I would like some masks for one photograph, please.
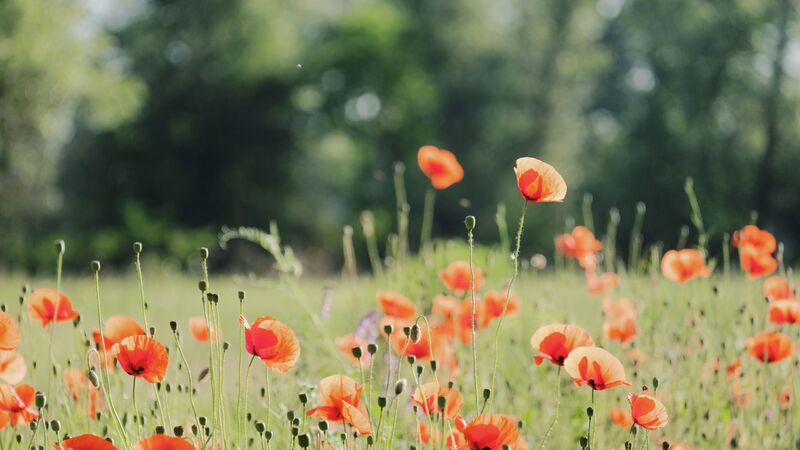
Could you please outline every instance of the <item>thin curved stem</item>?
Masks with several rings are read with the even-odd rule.
[[[540,450],[544,449],[553,429],[558,421],[559,415],[559,411],[561,399],[561,386],[560,373],[562,366],[559,365],[557,370],[556,379],[556,400],[557,398],[555,409],[554,417],[552,421],[547,429],[539,448]]]

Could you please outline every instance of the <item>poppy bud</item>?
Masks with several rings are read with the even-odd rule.
[[[56,251],[58,255],[63,255],[65,252],[65,243],[64,241],[59,239],[55,241],[55,245]]]
[[[308,400],[307,394],[305,393],[300,393],[298,396],[299,400],[301,403],[302,404],[306,404]]]
[[[416,359],[417,358],[413,355],[411,355],[407,357],[407,362],[408,360],[409,365],[413,365],[415,363]]]
[[[170,321],[169,324],[170,328],[174,333],[177,329],[177,322],[175,321]]]
[[[669,450],[670,445],[669,442],[665,441],[662,444],[662,449],[665,450]]]
[[[430,361],[430,365],[431,371],[435,373],[438,367],[438,363],[437,360],[433,359]]]
[[[474,216],[470,215],[466,217],[464,222],[467,230],[467,231],[471,231],[475,228],[476,222],[476,220]]]
[[[154,336],[156,332],[156,328],[154,327],[149,327],[149,330],[150,336]]]
[[[299,428],[296,426],[292,426],[291,431],[292,436],[297,437],[299,433]]]
[[[502,450],[511,450],[510,446],[507,444],[505,444],[502,446]]]
[[[192,434],[195,436],[197,436],[199,431],[196,424],[195,426],[194,423],[191,427]]]
[[[89,369],[87,373],[87,377],[90,382],[93,386],[96,389],[100,387],[100,382],[97,374],[93,369]]]
[[[244,301],[246,296],[245,291],[238,291],[238,297],[240,301]]]
[[[402,328],[403,334],[407,337],[409,337],[411,332],[411,328],[407,326],[406,326]]]
[[[95,272],[99,272],[101,268],[101,265],[99,261],[95,260],[90,263],[90,265],[91,269]]]
[[[589,418],[593,417],[594,411],[592,407],[588,407],[586,411],[587,415]]]
[[[357,359],[360,359],[362,356],[362,351],[360,347],[358,346],[351,348],[352,355]]]
[[[393,326],[390,324],[388,324],[384,326],[383,330],[386,335],[391,335],[393,331]]]
[[[405,171],[405,165],[403,162],[399,161],[395,161],[393,165],[394,171],[395,173],[399,175],[403,175]]]
[[[40,391],[37,391],[35,395],[35,404],[38,409],[42,409],[46,406],[47,400],[45,394]]]
[[[310,440],[308,434],[303,434],[298,436],[298,443],[299,447],[303,448],[307,448],[310,444]]]
[[[486,387],[483,391],[483,397],[484,401],[488,401],[488,400],[491,396],[491,390],[487,388]]]
[[[294,420],[295,416],[294,412],[292,410],[288,410],[286,415],[289,422],[291,422]]]
[[[198,283],[198,287],[201,292],[206,292],[207,290],[207,284],[205,280],[200,280]]]
[[[657,390],[659,386],[659,379],[657,377],[653,377],[653,378],[652,382],[655,390]]]
[[[155,434],[159,434],[160,435],[165,433],[165,427],[160,425],[155,427]]]
[[[173,428],[173,434],[177,437],[182,437],[184,433],[184,429],[182,426],[178,425]]]
[[[324,432],[328,430],[328,422],[325,420],[320,420],[318,424],[318,428],[322,431]]]
[[[413,343],[415,343],[415,344],[419,342],[421,337],[420,334],[420,330],[419,326],[415,324],[411,327],[409,336]]]
[[[200,250],[200,255],[201,259],[206,260],[207,258],[208,260],[209,252],[208,248],[204,247],[201,247]]]
[[[581,436],[580,441],[580,443],[581,447],[585,449],[586,448],[588,444],[588,440],[585,436]]]
[[[381,409],[385,408],[387,404],[387,400],[386,397],[380,396],[379,398],[378,396],[377,402],[380,409]]]
[[[418,377],[422,375],[423,369],[423,367],[419,365],[415,367],[416,372]]]
[[[254,425],[256,430],[259,434],[263,434],[265,430],[265,425],[264,423],[260,421],[256,421]]]
[[[77,316],[73,321],[73,326],[77,328],[80,324],[81,320],[81,316]]]
[[[370,447],[374,444],[374,439],[372,435],[368,435],[367,438],[367,446]]]
[[[223,351],[227,351],[230,347],[230,343],[226,341],[224,342],[223,343]]]
[[[61,424],[60,423],[58,420],[52,420],[50,423],[50,428],[56,433],[58,433],[59,432],[61,428]]]
[[[267,441],[269,442],[273,436],[273,433],[270,431],[268,430],[264,432],[264,436]]]
[[[394,390],[396,396],[399,396],[405,390],[407,383],[406,379],[402,378],[395,383]]]
[[[138,255],[139,254],[142,252],[143,247],[141,242],[134,242],[133,245],[133,249],[134,253]]]
[[[446,405],[446,402],[447,400],[445,396],[438,396],[437,400],[437,404],[440,409],[444,409]]]
[[[205,426],[207,422],[207,417],[205,416],[200,416],[198,419],[199,423],[201,426]]]
[[[367,345],[367,352],[371,355],[375,355],[373,354],[377,353],[378,348],[376,344],[372,343],[371,343]]]

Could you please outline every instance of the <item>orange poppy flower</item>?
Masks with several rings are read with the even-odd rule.
[[[781,409],[786,410],[791,406],[793,393],[791,384],[787,384],[781,391],[779,397],[779,405]]]
[[[244,317],[240,315],[240,321],[244,324],[246,349],[252,355],[257,356],[271,369],[280,373],[284,373],[291,369],[298,361],[301,349],[297,337],[291,328],[271,316],[262,316],[255,320],[251,327]]]
[[[475,325],[476,330],[482,329],[489,325],[491,318],[486,307],[486,304],[476,299],[475,310],[472,309],[472,302],[470,298],[466,298],[460,302],[457,317],[457,329],[459,337],[464,344],[471,344],[472,340],[472,322],[474,313]]]
[[[14,385],[19,383],[24,379],[27,372],[27,369],[25,361],[22,355],[15,351],[2,350],[0,353],[0,380],[6,383]]]
[[[749,341],[747,348],[749,354],[756,359],[765,363],[771,363],[780,361],[790,356],[794,350],[794,346],[790,337],[782,333],[772,332],[761,332]]]
[[[414,320],[417,316],[417,312],[416,307],[413,302],[406,297],[398,293],[394,292],[381,291],[377,294],[379,306],[385,315],[406,321]]]
[[[726,379],[732,379],[741,372],[742,364],[742,358],[738,358],[731,363],[727,365],[726,370]]]
[[[157,434],[139,441],[134,448],[134,450],[196,450],[194,445],[193,445],[188,441],[179,437],[168,436],[163,434]]]
[[[616,320],[621,320],[629,318],[636,318],[637,314],[635,305],[628,298],[620,298],[616,301],[612,301],[607,299],[603,301],[603,311],[605,319]]]
[[[471,291],[472,287],[472,278],[469,263],[465,261],[455,261],[449,265],[446,269],[440,272],[439,277],[447,288],[457,295],[460,295]],[[477,293],[482,288],[485,280],[481,270],[473,265],[473,271],[475,276],[474,285],[474,289]]]
[[[486,306],[486,312],[490,318],[498,318],[502,316],[504,307],[506,300],[505,292],[490,290],[484,296],[484,302]],[[508,299],[508,303],[506,307],[506,316],[515,316],[519,311],[519,301],[516,295],[512,292],[511,292]]]
[[[795,324],[800,322],[800,301],[792,300],[777,300],[779,301],[774,301],[769,304],[768,313],[769,321],[774,324]]]
[[[426,415],[432,415],[437,411],[440,413],[444,412],[445,418],[450,419],[456,417],[464,403],[464,399],[461,393],[456,389],[440,385],[437,381],[433,381],[418,386],[412,397],[412,401],[421,408]],[[438,397],[445,397],[446,401],[444,410],[438,407]]]
[[[139,335],[126,337],[112,347],[112,353],[117,360],[123,371],[135,377],[140,377],[150,383],[157,383],[162,381],[166,373],[169,360],[168,354],[164,346],[155,339],[149,336]]]
[[[794,298],[794,291],[787,280],[779,276],[773,276],[766,279],[763,283],[762,288],[763,296],[768,300],[784,300]]]
[[[29,384],[24,384],[14,387],[7,385],[0,385],[0,409],[8,414],[11,426],[25,425],[29,424],[40,416],[33,408],[36,392],[33,386]]]
[[[665,253],[661,262],[661,270],[664,276],[669,280],[682,283],[698,276],[709,277],[711,273],[710,269],[705,264],[705,257],[700,251],[693,249],[685,249],[681,250],[670,250]]]
[[[84,372],[74,367],[70,367],[65,370],[63,375],[65,383],[73,401],[77,401],[86,394],[88,397],[88,403],[85,411],[88,417],[92,419],[96,419],[96,414],[102,407],[102,398],[100,393],[100,389],[94,387],[89,381]]]
[[[668,450],[692,450],[692,448],[686,445],[680,444],[671,444]]]
[[[504,445],[508,445],[512,450],[521,450],[525,448],[520,445],[520,437],[517,425],[517,421],[509,416],[498,414],[481,414],[467,424],[460,418],[456,420],[456,427],[463,434],[469,450],[501,450]]]
[[[366,348],[369,343],[366,339],[358,338],[352,334],[349,334],[336,338],[335,342],[338,349],[355,365],[360,365],[367,368],[370,364],[371,356],[366,350]],[[355,357],[352,350],[356,347],[360,347],[362,351],[362,355],[360,359]]]
[[[603,247],[602,243],[596,239],[594,234],[585,226],[577,226],[568,234],[563,234],[557,237],[555,241],[555,246],[558,251],[568,258],[573,258],[577,260],[582,268],[589,271],[594,271],[596,264],[596,253],[600,251]]]
[[[431,437],[431,431],[427,421],[420,421],[418,425],[418,436],[420,441],[424,444],[435,443],[435,444],[441,442],[441,431],[437,429],[434,429],[434,433]],[[462,434],[456,430],[451,432],[446,441],[446,447],[450,450],[468,450],[467,444]]]
[[[349,424],[362,435],[368,435],[372,432],[365,406],[360,400],[362,389],[353,379],[344,375],[333,375],[320,380],[320,397],[321,405],[307,411],[307,415],[321,418],[333,422],[343,422]]]
[[[651,430],[655,430],[668,424],[669,420],[666,410],[661,401],[648,393],[643,393],[639,394],[629,393],[628,397],[631,408],[631,416],[634,422],[645,429]]]
[[[607,339],[611,341],[618,341],[623,344],[629,342],[635,338],[637,334],[636,318],[626,318],[622,320],[608,320],[603,323],[603,332]]]
[[[770,254],[776,251],[777,246],[777,242],[775,238],[770,232],[761,229],[754,225],[746,225],[744,228],[733,233],[732,240],[734,247],[742,248],[749,247],[756,250],[757,252]]]
[[[606,293],[606,292],[614,289],[619,286],[619,277],[616,273],[609,272],[598,275],[593,271],[587,271],[586,275],[588,290],[590,294],[599,295]]]
[[[21,339],[21,335],[19,327],[16,321],[12,316],[5,312],[0,311],[0,350],[15,350],[19,344]]]
[[[740,267],[746,272],[750,278],[756,278],[771,274],[777,269],[778,265],[777,260],[768,253],[763,252],[752,246],[739,247]]]
[[[204,317],[189,317],[188,323],[189,329],[195,340],[202,343],[208,342],[209,338],[216,340],[216,331],[213,327],[209,327]]]
[[[427,145],[420,148],[418,152],[418,163],[421,170],[431,181],[434,188],[439,190],[444,189],[462,180],[464,175],[463,169],[452,152],[431,145]]]
[[[622,385],[631,386],[630,382],[625,379],[625,371],[621,362],[609,352],[599,347],[581,347],[573,350],[564,361],[564,368],[578,387],[586,383],[595,390],[603,390]]]
[[[72,309],[72,304],[68,297],[62,292],[59,294],[54,290],[46,288],[41,288],[33,291],[28,300],[28,314],[31,319],[40,321],[45,328],[52,322],[59,322],[72,321],[81,315],[76,311]]]
[[[517,159],[515,167],[515,172],[520,193],[528,202],[562,202],[566,196],[567,190],[567,186],[563,178],[554,167],[540,160],[530,157],[524,157]]]
[[[418,323],[419,331],[419,338],[417,342],[413,342],[410,336],[407,337],[402,331],[395,331],[392,335],[392,341],[395,351],[399,354],[405,356],[414,356],[420,360],[430,359],[433,355],[431,355],[431,350],[434,346],[432,341],[438,341],[439,339],[434,330],[430,330],[430,336],[429,338],[428,326],[423,322]]]
[[[621,408],[617,407],[612,407],[609,411],[609,418],[612,423],[624,429],[630,429],[634,422],[630,414]]]
[[[589,333],[577,326],[566,324],[551,324],[540,327],[533,335],[530,340],[530,344],[536,354],[534,358],[535,365],[539,365],[546,359],[557,365],[562,365],[570,353],[575,349],[581,347],[593,347],[595,343]]]
[[[104,346],[101,346],[101,335],[98,329],[94,329],[92,333],[93,339],[102,359],[104,347],[107,353],[107,360],[104,367],[113,368],[114,355],[111,349],[116,344],[120,342],[125,338],[130,336],[145,335],[145,331],[139,323],[134,319],[128,316],[117,315],[109,317],[105,322],[103,326],[103,333],[102,338],[106,339]]]
[[[107,440],[92,434],[84,434],[63,440],[60,445],[55,443],[53,446],[56,450],[118,450],[115,446]]]

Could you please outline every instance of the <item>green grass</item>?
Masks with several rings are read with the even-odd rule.
[[[598,392],[595,397],[596,449],[621,449],[629,433],[609,423],[607,410],[615,405],[627,410],[626,394],[660,379],[658,396],[665,402],[671,421],[668,427],[650,434],[650,448],[660,448],[660,438],[700,449],[731,448],[726,437],[734,425],[739,449],[789,449],[797,437],[798,409],[795,402],[787,413],[778,408],[778,393],[788,383],[797,383],[797,357],[764,368],[745,352],[746,339],[767,328],[765,303],[760,294],[760,282],[737,276],[693,280],[681,286],[657,276],[623,277],[615,296],[629,298],[637,304],[639,333],[632,347],[606,342],[602,336],[602,299],[588,295],[583,275],[568,269],[538,273],[523,269],[514,288],[521,301],[521,315],[507,318],[500,333],[497,384],[488,411],[519,416],[529,448],[537,448],[554,414],[557,368],[546,362],[538,367],[533,364],[529,338],[540,325],[562,321],[586,328],[597,342],[622,360],[633,387]],[[352,331],[361,316],[376,307],[377,290],[395,290],[408,296],[425,312],[434,294],[445,292],[436,274],[451,261],[465,256],[463,247],[447,245],[437,251],[428,267],[414,266],[388,272],[382,280],[363,275],[358,278],[301,279],[295,292],[273,278],[261,279],[211,273],[211,290],[220,296],[224,340],[232,343],[225,360],[225,379],[228,437],[235,442],[235,410],[239,331],[237,290],[246,290],[245,315],[250,319],[269,314],[290,325],[300,337],[302,352],[298,365],[288,374],[272,374],[272,449],[290,449],[287,411],[303,412],[297,394],[309,393],[309,408],[317,404],[316,385],[322,377],[342,372],[360,381],[359,370],[331,349],[332,338]],[[207,346],[194,341],[186,330],[188,317],[203,315],[197,285],[201,273],[185,274],[159,268],[156,262],[146,262],[144,275],[150,325],[157,327],[155,337],[169,347],[171,358],[164,388],[170,384],[170,393],[165,396],[172,426],[183,425],[188,436],[193,421],[187,394],[176,389],[187,382],[168,324],[176,320],[194,377],[208,365]],[[64,277],[63,288],[83,316],[79,326],[56,324],[53,352],[59,371],[69,365],[86,369],[87,351],[84,341],[96,324],[94,281],[88,273]],[[590,389],[574,387],[563,370],[560,418],[547,447],[551,449],[579,448],[577,441],[586,432],[586,409],[590,403]],[[88,420],[67,394],[59,372],[48,395],[47,419],[59,419],[62,433],[110,435],[118,442],[107,408],[99,421]],[[132,273],[101,274],[101,290],[104,315],[127,314],[141,321],[138,285]],[[28,382],[46,392],[49,360],[46,333],[22,313],[23,342],[19,350],[28,362]],[[487,275],[486,289],[501,289],[510,276],[510,264],[495,252],[479,251],[475,262]],[[0,288],[9,312],[15,316],[21,311],[17,298],[24,282],[34,287],[56,287],[53,279],[30,280],[9,273],[0,278]],[[460,344],[457,355],[462,370],[455,384],[465,396],[464,417],[474,416],[471,349]],[[260,391],[265,385],[265,367],[257,360],[253,367],[247,396],[253,420],[266,421],[266,402]],[[407,448],[415,442],[415,418],[406,398],[414,383],[409,379],[410,388],[402,396],[394,448]],[[740,356],[744,361],[741,383],[751,398],[746,409],[731,404],[730,383],[725,376],[725,365]],[[491,375],[493,327],[478,333],[477,347],[481,388],[488,386]],[[111,391],[120,414],[131,414],[131,378],[118,369],[112,376]],[[140,383],[137,394],[140,411],[147,416],[142,434],[149,435],[160,421],[152,390]],[[327,281],[333,305],[322,329],[313,325],[306,311],[318,313]],[[210,416],[209,377],[195,384],[200,415]],[[374,400],[386,370],[381,357],[375,367]],[[635,368],[628,356],[633,347],[643,356]],[[135,442],[136,428],[128,419],[127,432]],[[31,431],[24,427],[17,429],[26,443]],[[12,431],[5,429],[2,440],[7,448]],[[717,358],[722,366],[718,373],[709,368]],[[251,438],[256,435],[252,422],[245,425]],[[307,419],[304,427],[316,427],[317,419]],[[378,341],[381,356],[386,350],[385,341]],[[409,378],[410,370],[403,366],[401,376]],[[782,330],[797,338],[797,329]],[[36,440],[43,445],[41,429]],[[56,435],[47,433],[50,444]]]

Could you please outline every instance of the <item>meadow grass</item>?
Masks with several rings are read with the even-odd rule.
[[[557,382],[561,383],[560,417],[546,445],[552,449],[579,448],[579,439],[586,434],[590,389],[574,387],[563,370],[557,379],[555,365],[533,365],[529,338],[541,326],[553,322],[576,324],[589,332],[598,343],[623,361],[632,388],[620,387],[595,393],[595,449],[618,449],[630,438],[629,431],[611,424],[607,414],[614,405],[628,411],[626,395],[647,386],[654,391],[653,377],[659,379],[657,392],[670,414],[670,424],[649,435],[649,448],[661,448],[661,439],[695,448],[793,449],[797,438],[798,409],[793,397],[789,408],[780,408],[778,398],[783,387],[796,385],[798,357],[765,367],[745,352],[747,339],[769,326],[760,283],[738,274],[696,279],[681,285],[665,280],[660,274],[628,276],[622,273],[620,286],[608,298],[628,297],[636,304],[638,333],[632,344],[609,342],[602,335],[602,298],[588,295],[584,274],[564,264],[541,272],[523,268],[513,289],[521,303],[519,315],[507,317],[500,331],[497,382],[486,411],[518,416],[529,448],[538,448],[555,411]],[[266,422],[273,435],[270,448],[285,450],[293,447],[287,412],[303,418],[301,434],[316,428],[318,420],[301,414],[316,403],[319,379],[334,374],[345,374],[360,382],[362,373],[333,346],[333,338],[353,332],[360,318],[377,308],[376,291],[389,290],[405,294],[425,313],[434,295],[446,292],[436,274],[451,261],[467,257],[462,244],[442,243],[425,262],[410,260],[379,277],[347,274],[329,279],[303,278],[292,281],[292,287],[272,276],[262,278],[210,273],[210,291],[218,293],[223,340],[231,344],[225,355],[224,399],[229,446],[235,443],[239,322],[238,290],[247,291],[243,314],[250,319],[269,314],[294,328],[303,351],[295,368],[286,374],[271,373],[271,412],[264,395],[267,373],[263,364],[256,360],[247,383],[248,418],[244,427],[249,438],[257,438],[254,421]],[[20,348],[29,370],[26,380],[48,395],[45,420],[60,420],[60,433],[39,433],[34,443],[53,443],[60,434],[92,433],[118,440],[107,408],[102,409],[100,420],[91,420],[83,413],[84,404],[70,400],[61,374],[67,365],[87,369],[87,341],[96,325],[94,280],[88,272],[64,277],[62,286],[81,315],[80,324],[58,323],[52,349],[40,324],[30,321],[16,298],[24,283],[34,287],[55,287],[54,278],[30,279],[10,273],[0,277],[0,287],[8,312],[20,320],[23,336]],[[161,391],[170,422],[166,433],[181,425],[189,436],[194,419],[187,392],[187,373],[173,342],[169,321],[176,321],[197,391],[195,398],[199,415],[211,417],[210,377],[197,378],[208,366],[208,346],[194,341],[187,328],[188,317],[203,315],[198,284],[203,274],[162,269],[154,262],[145,262],[144,275],[149,324],[156,329],[155,337],[168,347],[171,361]],[[103,316],[126,314],[142,322],[138,284],[132,268],[130,272],[101,274]],[[416,442],[417,420],[407,396],[416,384],[409,366],[404,362],[399,373],[410,385],[399,399],[399,413],[392,448],[429,448]],[[504,288],[512,267],[503,253],[479,248],[474,263],[486,274],[486,290]],[[132,422],[131,377],[118,369],[111,375],[110,389],[132,442],[140,433]],[[457,351],[460,372],[454,383],[466,398],[462,416],[475,416],[471,347],[459,344]],[[494,327],[477,334],[479,390],[490,386]],[[152,388],[139,383],[138,408],[145,418],[141,434],[148,437],[162,421]],[[378,337],[379,350],[374,369],[371,414],[379,414],[374,400],[384,391],[386,342]],[[25,428],[7,429],[0,443],[7,449],[15,432],[27,443],[31,432]],[[743,370],[733,380],[726,378],[726,365],[742,357]],[[58,371],[48,392],[49,352],[53,352]],[[330,424],[329,439],[340,449],[341,424]],[[737,381],[748,401],[736,404],[730,386]],[[305,408],[297,398],[302,392],[310,398]],[[799,336],[796,329],[784,329],[794,340]],[[432,379],[426,365],[420,380]],[[318,315],[319,322],[312,321],[308,312]],[[327,301],[330,311],[320,313]],[[264,444],[255,439],[253,449]],[[381,441],[374,448],[388,448]]]

